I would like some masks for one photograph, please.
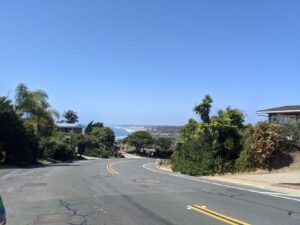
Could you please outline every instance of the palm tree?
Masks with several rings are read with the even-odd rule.
[[[77,113],[72,110],[69,110],[65,112],[63,116],[66,120],[67,123],[74,123],[78,122],[78,118]]]
[[[46,92],[42,90],[29,91],[25,84],[19,84],[16,89],[16,109],[19,115],[24,118],[34,122],[37,129],[37,133],[39,133],[42,127],[46,127],[53,126],[54,124],[53,116],[59,117],[59,113],[55,110],[51,108],[50,104],[48,102],[48,96]]]
[[[203,99],[201,103],[195,106],[193,110],[197,113],[196,114],[200,115],[201,120],[205,123],[209,123],[210,121],[210,112],[212,105],[213,99],[208,95],[206,95]]]

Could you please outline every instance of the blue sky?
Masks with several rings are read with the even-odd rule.
[[[107,124],[161,124],[182,125],[191,117],[195,117],[192,108],[206,94],[210,94],[214,100],[213,112],[229,105],[243,110],[247,115],[247,122],[255,122],[263,118],[256,116],[255,111],[259,109],[291,104],[300,104],[300,1],[253,0],[249,1],[231,0],[187,0],[153,0],[149,1],[133,0],[116,0],[112,1],[90,0],[0,0],[0,95],[7,95],[13,99],[15,86],[21,82],[27,84],[30,89],[42,88],[49,93],[51,106],[62,112],[70,108],[78,112],[81,122],[86,123],[92,120],[101,121]]]

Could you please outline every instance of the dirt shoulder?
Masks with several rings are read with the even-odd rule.
[[[276,172],[263,173],[261,172],[256,174],[252,173],[248,173],[238,174],[210,176],[204,177],[211,180],[215,180],[225,182],[232,183],[266,189],[269,190],[279,192],[298,195],[300,196],[300,170],[294,170],[296,171]]]

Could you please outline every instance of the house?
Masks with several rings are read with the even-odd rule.
[[[269,122],[276,123],[292,123],[297,121],[300,120],[300,105],[291,105],[289,106],[285,106],[274,108],[273,108],[262,110],[257,111],[257,114],[260,115],[264,115],[268,116],[268,118]]]
[[[85,132],[85,127],[83,125],[75,123],[56,123],[57,130],[63,132],[67,133],[71,133],[84,134]]]

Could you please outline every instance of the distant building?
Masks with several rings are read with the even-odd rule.
[[[273,108],[262,110],[257,111],[257,114],[260,115],[267,115],[268,117],[269,122],[276,123],[292,123],[297,121],[300,120],[300,105],[295,105],[291,106],[285,106],[274,108]]]
[[[62,132],[69,133],[84,134],[85,132],[85,127],[83,125],[75,123],[76,124],[70,123],[56,123],[57,130]]]

